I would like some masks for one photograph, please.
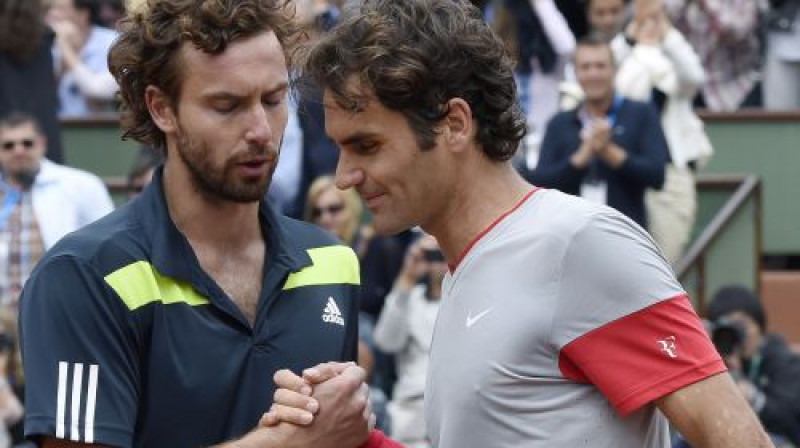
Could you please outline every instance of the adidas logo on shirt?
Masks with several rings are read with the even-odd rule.
[[[333,323],[344,326],[344,320],[340,310],[333,298],[329,297],[326,305],[323,311],[322,318],[323,322]]]

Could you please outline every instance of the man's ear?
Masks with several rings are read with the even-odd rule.
[[[461,98],[453,98],[448,101],[448,113],[443,120],[442,130],[447,144],[457,150],[461,150],[474,140],[475,125],[472,114],[471,108],[467,102]]]
[[[172,133],[177,130],[177,119],[170,99],[166,96],[162,90],[155,86],[149,85],[145,91],[145,99],[147,107],[153,121],[160,130],[166,134]]]

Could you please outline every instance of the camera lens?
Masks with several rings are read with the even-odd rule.
[[[745,331],[743,327],[740,323],[726,320],[721,320],[714,323],[711,338],[713,343],[720,354],[724,356],[728,356],[738,352],[745,340]]]

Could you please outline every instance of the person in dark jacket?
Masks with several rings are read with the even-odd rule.
[[[800,445],[800,355],[792,351],[781,335],[767,332],[767,319],[759,298],[745,287],[733,285],[720,289],[709,304],[707,316],[712,323],[712,337],[742,393],[746,398],[768,432],[775,436],[784,438],[796,446]]]
[[[48,142],[46,157],[52,161],[59,163],[63,161],[60,125],[57,116],[58,102],[51,49],[54,36],[52,31],[43,21],[43,8],[40,0],[0,0],[0,118],[14,112],[21,112],[34,116],[41,125]]]
[[[646,216],[644,198],[646,188],[659,189],[663,186],[665,167],[669,160],[668,148],[658,115],[653,105],[624,99],[615,92],[614,85],[615,69],[613,55],[607,43],[597,38],[586,38],[579,43],[575,55],[576,74],[586,97],[585,101],[578,109],[560,112],[549,123],[542,142],[538,163],[534,171],[526,176],[533,183],[543,187],[554,188],[566,193],[581,196],[588,200],[605,204],[618,210],[646,229]]]

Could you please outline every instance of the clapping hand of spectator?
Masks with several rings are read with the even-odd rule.
[[[83,45],[81,33],[75,24],[67,20],[60,20],[58,21],[52,21],[50,24],[56,35],[55,43],[62,56],[66,69],[70,69],[76,65],[79,61],[79,53]]]
[[[594,118],[587,128],[587,134],[585,144],[581,146],[591,148],[591,158],[598,157],[608,165],[615,169],[620,168],[627,158],[627,152],[614,144],[611,138],[613,127],[611,122],[606,118]]]
[[[608,142],[605,138],[603,128],[608,126],[606,118],[593,118],[583,129],[581,132],[582,143],[578,150],[571,156],[571,164],[579,169],[585,169],[591,162],[604,148]],[[610,136],[610,132],[606,135]]]
[[[611,141],[611,124],[607,118],[594,118],[589,125],[589,138],[591,147],[595,155],[601,155],[603,151],[607,148]]]
[[[664,39],[671,26],[662,0],[637,0],[635,3],[633,19],[626,32],[631,37],[639,44],[650,45],[659,45]]]

